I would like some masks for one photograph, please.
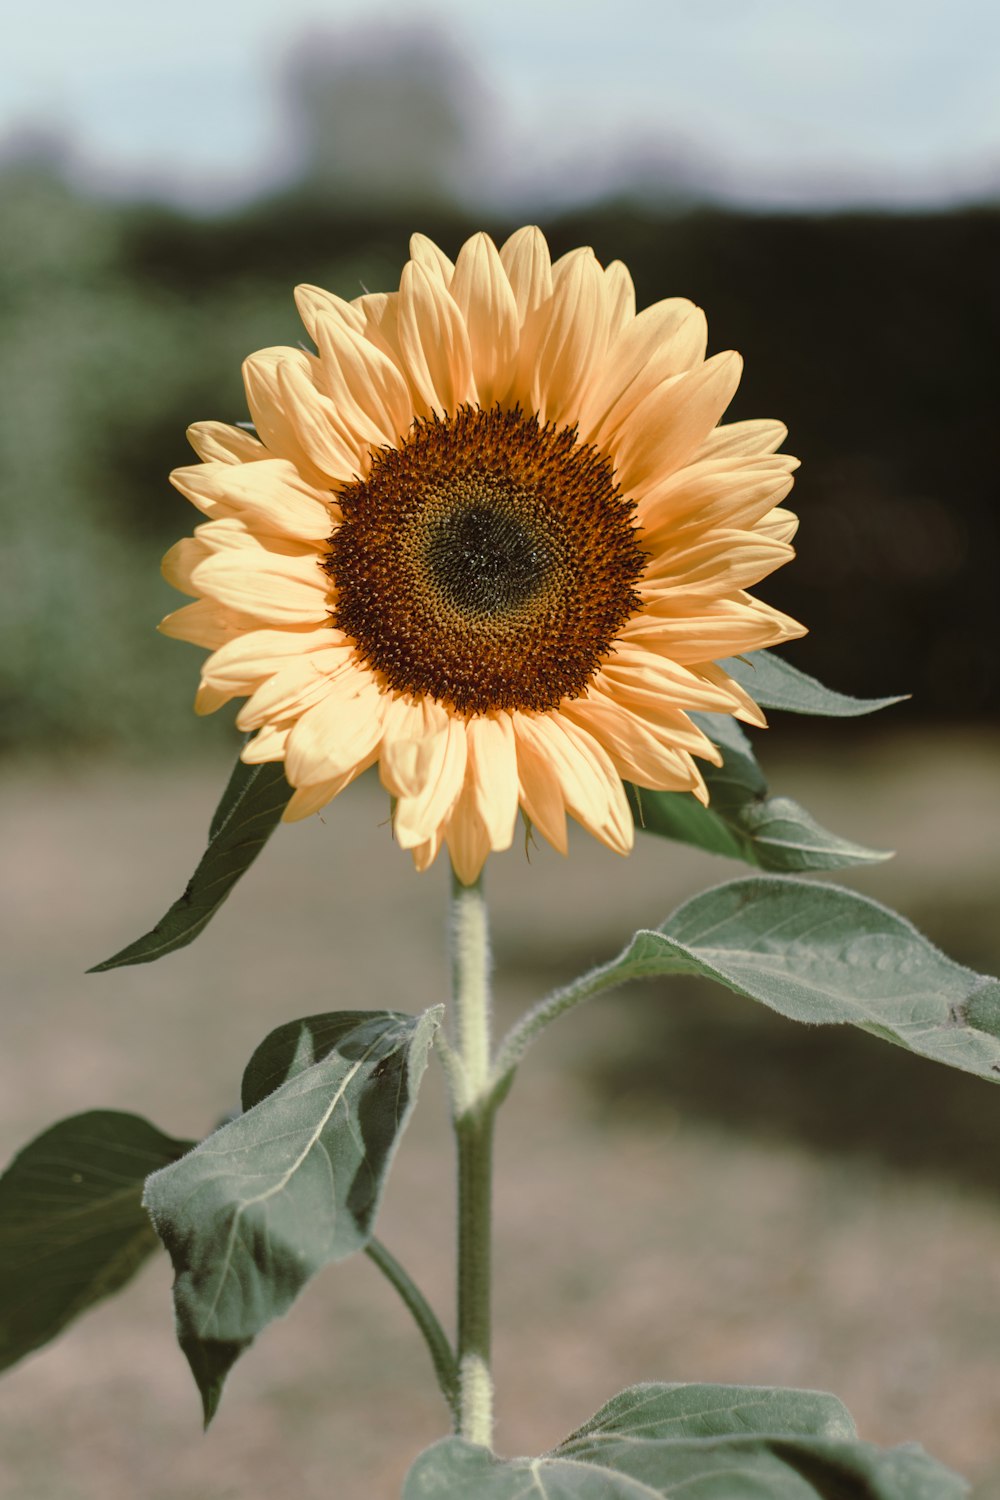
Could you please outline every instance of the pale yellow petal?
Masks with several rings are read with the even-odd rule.
[[[279,363],[276,371],[278,387],[288,415],[288,421],[302,452],[306,455],[310,474],[319,476],[312,481],[318,487],[353,481],[367,466],[367,457],[371,443],[366,434],[350,427],[343,421],[335,404],[317,388],[311,371],[291,362]]]
[[[588,695],[564,705],[560,713],[588,733],[608,754],[619,777],[655,790],[691,791],[698,782],[689,754],[681,747],[669,746],[642,721],[610,700],[598,695]],[[702,750],[714,752],[710,758],[722,759],[703,734],[699,739]]]
[[[557,712],[533,716],[521,715],[518,722],[518,737],[528,740],[539,756],[547,758],[558,776],[567,810],[592,834],[616,852],[624,854],[632,847],[634,833],[631,816],[620,778],[607,753],[593,737]]]
[[[402,353],[399,334],[399,293],[366,293],[354,300],[352,305],[363,317],[365,338],[391,359],[398,368],[403,368]]]
[[[715,599],[697,600],[689,597],[683,612],[678,616],[640,614],[628,622],[621,632],[621,640],[667,656],[683,665],[742,654],[805,634],[805,627],[778,611],[745,596],[739,600]]]
[[[783,423],[770,419],[754,419],[720,426],[705,439],[697,455],[697,459],[728,457],[752,457],[775,452],[784,442],[788,435],[787,429]]]
[[[470,885],[476,881],[491,850],[490,835],[476,804],[471,785],[467,785],[448,821],[445,835],[451,861],[456,876],[463,884]]]
[[[250,538],[257,546],[227,546],[197,564],[192,572],[192,582],[196,591],[232,609],[266,623],[286,625],[323,623],[328,613],[328,583],[315,556],[289,556],[258,543],[260,539]]]
[[[797,533],[799,522],[798,515],[782,507],[776,507],[754,524],[754,530],[758,533],[778,542],[789,543]]]
[[[208,462],[174,471],[170,477],[175,487],[211,518],[236,517],[263,534],[284,535],[300,541],[325,541],[331,533],[335,516],[322,494],[307,483],[293,464],[283,459],[266,458],[251,464]]]
[[[529,821],[557,851],[565,855],[568,850],[565,798],[559,776],[538,735],[533,735],[530,728],[530,716],[515,712],[513,717],[516,745],[520,802]]]
[[[472,801],[493,850],[503,850],[511,845],[518,812],[518,778],[515,739],[511,719],[508,713],[473,717],[468,723],[467,732],[469,763],[467,778],[470,782]]]
[[[563,273],[556,282],[551,301],[538,311],[537,327],[526,329],[527,343],[523,350],[531,359],[531,406],[544,422],[574,423],[608,344],[608,307],[603,273],[590,249],[581,249],[564,258]]]
[[[446,289],[450,288],[456,267],[447,255],[428,237],[421,233],[415,233],[410,236],[410,258],[421,265],[428,273],[437,277]]]
[[[686,595],[693,593],[702,596],[729,594],[758,582],[791,558],[795,554],[788,545],[756,530],[750,531],[722,529],[700,535],[685,545],[666,546],[650,560],[637,588],[648,613],[675,613],[687,609]]]
[[[373,763],[374,756],[370,755],[350,770],[339,776],[297,788],[290,799],[282,815],[282,821],[293,822],[317,813]]]
[[[399,292],[399,336],[403,368],[427,411],[454,414],[463,403],[475,400],[469,339],[465,323],[457,306],[441,282],[418,263],[411,261],[404,267]]]
[[[734,698],[737,706],[730,710],[732,716],[756,727],[767,728],[767,717],[748,692],[717,663],[707,662],[692,666],[691,670],[697,674],[710,684],[717,685]]]
[[[166,616],[157,627],[160,632],[169,637],[214,650],[250,629],[257,628],[251,617],[238,615],[209,600],[198,599]]]
[[[298,437],[292,415],[288,409],[288,397],[280,388],[278,374],[280,368],[290,366],[297,368],[308,378],[310,356],[303,351],[288,347],[277,347],[257,351],[243,362],[243,375],[247,401],[257,434],[272,456],[290,460],[308,482],[322,484],[325,474],[311,460]]]
[[[463,316],[468,334],[473,377],[479,404],[485,410],[507,394],[514,376],[519,346],[519,314],[513,291],[495,246],[488,235],[479,233],[466,242],[459,253],[450,290]]]
[[[684,298],[664,300],[646,309],[624,327],[608,348],[607,356],[595,378],[580,417],[581,433],[596,444],[612,443],[636,407],[672,377],[680,375],[703,362],[707,340],[707,324],[702,310]]]
[[[267,451],[257,437],[243,429],[218,422],[204,421],[189,425],[186,435],[191,446],[202,460],[222,462],[232,464],[252,462],[267,457]]]
[[[164,556],[161,563],[161,574],[171,586],[188,595],[197,596],[201,591],[193,580],[194,569],[210,555],[210,550],[203,539],[195,535],[183,538],[172,546]]]
[[[614,260],[605,269],[605,278],[607,294],[609,319],[609,334],[613,339],[636,315],[636,297],[634,283],[628,270],[622,261]]]
[[[371,677],[365,674],[349,672],[339,677],[322,701],[307,709],[291,730],[286,748],[285,763],[288,780],[297,787],[311,785],[342,776],[356,769],[376,748],[381,738],[385,698]]]
[[[449,715],[445,728],[431,738],[430,764],[422,769],[423,783],[417,795],[400,797],[396,805],[393,822],[394,835],[401,847],[412,848],[425,842],[445,823],[462,789],[467,763],[467,743],[465,722]]]
[[[386,445],[397,445],[412,423],[414,412],[408,384],[395,362],[366,338],[341,324],[321,318],[316,332],[322,366],[317,376],[341,423],[355,438],[355,445],[366,449]]]
[[[294,721],[285,721],[280,723],[264,725],[242,748],[239,758],[246,764],[262,764],[283,760],[288,736]]]
[[[517,307],[520,325],[523,327],[530,314],[547,302],[552,294],[552,279],[550,255],[544,236],[536,226],[528,226],[513,233],[500,249],[499,256],[509,280]]]
[[[670,378],[644,398],[627,417],[616,440],[614,452],[616,476],[624,492],[636,498],[688,461],[715,425],[735,394],[742,369],[742,359],[730,350],[714,357],[685,374]]]
[[[694,670],[635,646],[619,641],[613,654],[603,662],[593,681],[624,702],[640,704],[651,710],[658,706],[704,712],[731,712],[735,700],[723,687],[707,681]]]
[[[332,320],[359,333],[364,331],[365,319],[361,310],[351,303],[323,289],[307,284],[295,288],[294,297],[302,322],[314,343],[318,344],[317,331],[321,320]]]
[[[311,664],[316,670],[328,671],[340,666],[354,650],[353,644],[330,626],[316,628],[302,627],[280,630],[252,629],[223,644],[202,666],[203,678],[219,687],[229,687],[239,692],[249,692],[267,677],[274,674],[291,659],[309,656],[314,658]]]
[[[648,490],[637,503],[636,520],[643,529],[642,546],[655,551],[661,545],[671,545],[679,528],[691,526],[704,528],[752,526],[787,495],[793,484],[793,472],[799,462],[787,454],[751,459],[711,460],[688,465]]]
[[[230,691],[223,690],[202,682],[197,690],[194,702],[194,710],[197,715],[203,716],[213,713],[230,701],[236,694]]]
[[[364,678],[355,665],[337,653],[326,659],[322,653],[312,653],[308,656],[293,659],[281,664],[256,687],[240,710],[236,719],[237,727],[244,731],[257,730],[266,724],[298,718],[309,709],[337,694],[350,696]]]

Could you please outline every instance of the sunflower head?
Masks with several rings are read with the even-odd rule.
[[[164,576],[195,600],[166,618],[161,630],[210,649],[195,705],[201,713],[243,696],[237,724],[249,732],[244,761],[282,761],[293,792],[285,817],[314,813],[374,762],[394,802],[394,836],[423,870],[446,842],[459,879],[474,881],[489,851],[510,846],[519,808],[545,838],[565,852],[567,812],[613,850],[627,853],[634,833],[622,783],[707,796],[694,756],[719,763],[719,751],[689,718],[692,710],[727,713],[761,725],[761,711],[716,662],[802,634],[801,625],[744,592],[791,556],[795,517],[780,507],[797,461],[777,452],[786,431],[772,420],[718,425],[739,381],[740,359],[732,352],[706,359],[705,316],[686,299],[667,299],[637,314],[631,280],[620,262],[602,268],[587,247],[552,262],[540,231],[526,227],[497,249],[485,233],[466,241],[454,263],[422,235],[414,237],[398,291],[344,300],[313,287],[298,288],[297,303],[316,352],[277,347],[250,356],[243,369],[255,434],[216,423],[197,423],[188,434],[201,461],[171,477],[207,519],[166,555]]]

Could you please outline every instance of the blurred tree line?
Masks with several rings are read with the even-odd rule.
[[[6,585],[0,598],[5,646],[0,662],[3,737],[6,748],[180,748],[229,731],[197,722],[189,710],[200,654],[155,635],[156,620],[179,600],[158,578],[158,557],[197,517],[165,481],[170,468],[190,460],[183,429],[192,419],[245,419],[239,364],[249,351],[302,338],[290,293],[297,282],[319,283],[345,296],[396,285],[411,229],[421,228],[451,252],[476,227],[503,238],[514,224],[461,212],[443,197],[393,209],[303,187],[221,217],[196,217],[150,204],[101,202],[73,190],[51,166],[22,160],[0,172],[0,469]],[[802,517],[798,560],[759,588],[765,598],[805,620],[813,633],[786,654],[840,689],[865,694],[911,691],[919,716],[961,719],[996,715],[1000,705],[1000,638],[993,609],[1000,536],[992,370],[1000,331],[994,278],[1000,244],[1000,211],[992,208],[937,215],[753,216],[706,209],[652,213],[633,201],[603,203],[544,224],[554,255],[582,242],[630,266],[642,305],[665,295],[688,295],[707,309],[713,349],[737,347],[748,363],[731,417],[779,416],[790,425],[789,448],[804,460],[792,501]]]

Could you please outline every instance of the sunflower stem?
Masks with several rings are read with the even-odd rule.
[[[487,914],[481,881],[466,886],[453,874],[451,895],[452,1047],[460,1067],[461,1092],[452,1091],[453,1123],[456,1137],[458,1177],[458,1433],[468,1441],[491,1447],[493,1422],[493,1389],[490,1368],[491,1336],[491,1225],[493,1120],[497,1104],[491,1089],[491,1029]]]

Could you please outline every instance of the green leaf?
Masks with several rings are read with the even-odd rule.
[[[279,822],[292,793],[280,762],[249,766],[238,760],[210,825],[208,846],[182,895],[150,931],[89,971],[97,973],[127,965],[151,962],[189,944],[203,930],[257,856]]]
[[[141,1202],[143,1181],[152,1172],[178,1159],[193,1143],[169,1139],[140,1117],[114,1111],[92,1111],[63,1120],[39,1136],[18,1154],[0,1180],[0,1370],[52,1339],[81,1312],[123,1287],[158,1244]]]
[[[391,1012],[358,1012],[314,1016],[277,1028],[254,1053],[243,1080],[244,1114],[215,1132],[180,1161],[148,1179],[144,1202],[175,1267],[174,1298],[179,1339],[202,1395],[206,1425],[215,1413],[228,1369],[267,1323],[286,1312],[308,1279],[329,1262],[339,1260],[367,1245],[394,1151],[411,1112],[441,1007],[417,1017]]]
[[[761,707],[809,715],[840,717],[853,717],[866,715],[907,700],[908,694],[872,699],[860,699],[828,689],[815,679],[793,667],[769,651],[762,650],[745,656],[726,659],[718,664],[748,691]]]
[[[835,1398],[819,1393],[758,1388],[652,1384],[634,1387],[618,1395],[586,1425],[551,1452],[537,1459],[504,1460],[459,1439],[446,1439],[423,1453],[411,1470],[404,1485],[403,1500],[566,1500],[672,1500],[683,1493],[685,1500],[959,1500],[968,1493],[966,1483],[912,1445],[884,1451],[858,1440],[848,1413]]]
[[[641,829],[776,872],[792,872],[829,869],[880,862],[892,856],[887,853],[870,849],[823,830],[793,799],[768,796],[767,784],[746,736],[735,721],[727,716],[695,714],[691,716],[724,753],[723,766],[702,765],[710,796],[708,808],[687,792],[654,792],[626,784],[626,791],[635,821]]]
[[[916,1053],[1000,1083],[1000,980],[973,972],[949,959],[903,917],[864,896],[835,886],[777,877],[758,877],[721,885],[686,902],[656,931],[639,931],[622,954],[602,971],[602,987],[634,978],[680,973],[710,978],[795,1020],[811,1023],[850,1023]]]

